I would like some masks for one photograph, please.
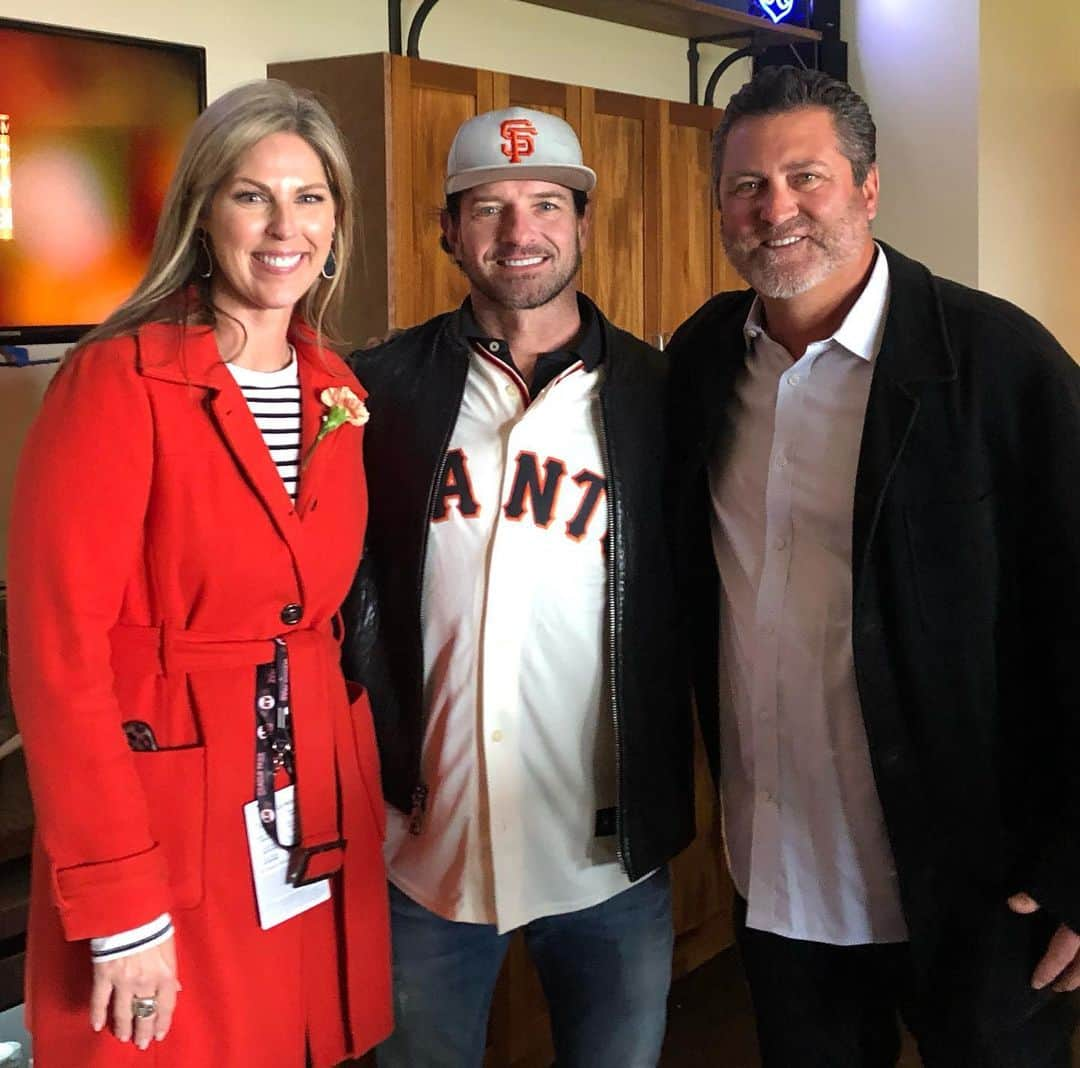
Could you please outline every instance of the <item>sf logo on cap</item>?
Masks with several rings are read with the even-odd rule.
[[[501,123],[500,134],[503,139],[502,152],[513,164],[521,163],[522,157],[533,155],[535,149],[534,139],[538,132],[529,119],[507,119]]]

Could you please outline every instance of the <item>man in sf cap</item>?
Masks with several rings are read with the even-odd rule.
[[[691,731],[685,685],[679,685],[670,569],[660,507],[664,433],[664,362],[657,352],[614,326],[574,286],[588,229],[587,197],[596,182],[570,126],[551,115],[515,108],[479,115],[461,126],[449,154],[441,241],[470,281],[463,305],[352,359],[371,398],[365,454],[371,504],[367,555],[346,609],[346,666],[371,692],[388,802],[387,854],[393,927],[396,1033],[378,1052],[381,1066],[470,1066],[482,1063],[490,998],[511,931],[522,929],[551,1010],[557,1060],[560,1066],[642,1068],[656,1064],[663,1036],[672,946],[668,860],[693,838]]]

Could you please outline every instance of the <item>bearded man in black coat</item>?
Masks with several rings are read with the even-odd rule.
[[[871,236],[879,196],[873,119],[857,93],[821,73],[784,68],[763,71],[733,97],[715,140],[715,176],[728,257],[752,288],[715,297],[679,329],[670,347],[673,451],[670,505],[702,726],[721,785],[742,949],[766,1068],[886,1068],[899,1057],[898,1012],[912,1031],[929,1068],[1064,1068],[1068,1063],[1068,991],[1080,985],[1080,496],[1080,369],[1039,323],[1005,301],[942,279]]]

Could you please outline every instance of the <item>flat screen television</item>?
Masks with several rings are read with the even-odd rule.
[[[198,47],[124,37],[0,18],[0,344],[73,342],[129,296],[145,270],[164,196],[189,128],[206,103],[205,50]]]

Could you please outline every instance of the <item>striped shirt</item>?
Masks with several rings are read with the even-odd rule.
[[[291,361],[285,368],[271,372],[256,371],[230,363],[228,368],[241,390],[291,499],[296,500],[299,469],[301,435],[300,392],[297,361],[295,352],[290,345]]]

